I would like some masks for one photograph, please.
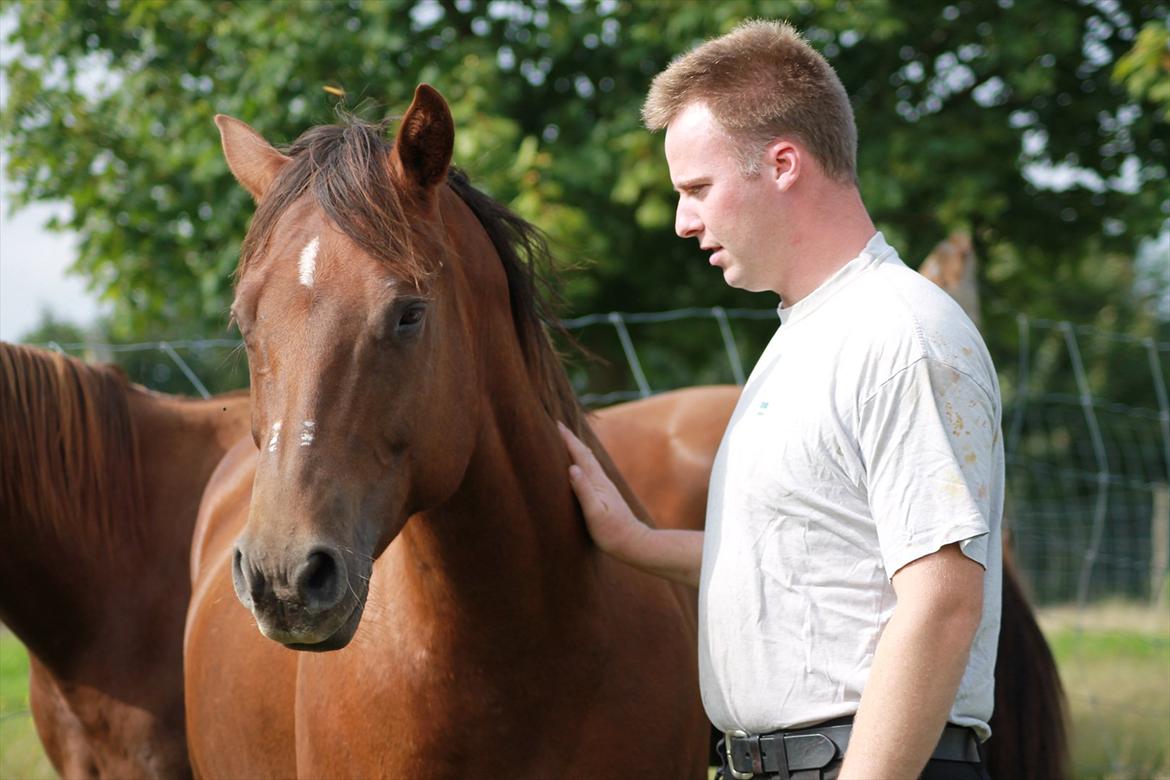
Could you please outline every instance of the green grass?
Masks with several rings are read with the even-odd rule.
[[[1058,662],[1069,699],[1071,714],[1073,763],[1076,780],[1170,780],[1170,612],[1126,604],[1100,604],[1079,613],[1075,608],[1054,608],[1042,610],[1041,622]],[[0,780],[39,780],[56,776],[42,751],[27,710],[27,656],[21,644],[8,632],[0,627]]]
[[[57,777],[41,747],[32,720],[28,713],[28,659],[24,648],[9,631],[0,626],[0,780],[38,780]]]
[[[1170,780],[1170,612],[1125,604],[1095,605],[1080,615],[1074,608],[1059,608],[1042,611],[1041,621],[1058,663],[1069,700],[1073,764],[1077,780]]]

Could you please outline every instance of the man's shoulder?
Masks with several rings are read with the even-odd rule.
[[[990,392],[995,386],[994,369],[985,344],[977,328],[959,305],[943,290],[895,258],[878,264],[839,303],[851,319],[851,350],[867,365],[870,378],[879,383],[919,361],[926,360],[941,363],[971,376]]]

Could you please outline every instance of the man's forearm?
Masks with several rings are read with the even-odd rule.
[[[982,613],[982,567],[964,557],[957,545],[949,545],[937,553],[914,562],[896,574],[893,580],[899,603],[880,638],[855,720],[839,780],[918,778],[937,744],[958,691]]]
[[[643,525],[644,531],[631,537],[630,542],[610,551],[613,556],[626,563],[649,573],[694,587],[698,587],[700,574],[703,539],[703,531],[668,529],[656,529]]]

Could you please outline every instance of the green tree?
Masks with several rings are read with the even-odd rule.
[[[890,0],[725,0],[718,2],[603,0],[385,0],[245,2],[222,0],[44,0],[3,6],[16,20],[6,72],[9,88],[2,124],[18,204],[64,198],[73,208],[62,227],[81,234],[78,269],[113,303],[117,336],[172,337],[222,333],[239,244],[253,208],[223,164],[211,116],[220,111],[246,120],[275,142],[289,142],[311,124],[332,121],[339,102],[370,119],[403,110],[417,81],[431,82],[448,97],[458,125],[456,159],[483,187],[547,230],[570,266],[565,290],[573,311],[652,310],[694,305],[763,306],[762,300],[727,289],[693,249],[671,233],[673,201],[659,139],[640,128],[638,110],[650,78],[676,54],[750,16],[788,18],[832,59],[853,99],[859,125],[861,189],[878,223],[914,264],[954,228],[970,229],[984,263],[985,298],[1004,311],[1086,321],[1149,334],[1159,326],[1147,301],[1133,298],[1134,256],[1139,242],[1165,229],[1168,214],[1165,26],[1170,7],[1164,0],[1087,3],[1073,0],[917,3]],[[644,357],[665,374],[659,385],[718,376],[708,342],[681,328],[663,335],[667,346]],[[991,341],[1007,344],[1015,332],[1010,317],[990,317]]]

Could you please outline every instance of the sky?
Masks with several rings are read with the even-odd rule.
[[[10,215],[13,186],[0,172],[0,340],[14,341],[36,326],[44,309],[49,309],[63,319],[84,325],[92,321],[99,311],[96,295],[87,291],[85,283],[78,277],[69,275],[66,271],[76,258],[76,237],[51,233],[43,228],[51,216],[68,214],[66,204],[35,204]],[[10,9],[0,16],[0,42],[7,37],[14,23]],[[7,85],[0,71],[0,107],[7,101]],[[0,141],[0,171],[6,167],[7,157]],[[0,63],[13,55],[13,51],[0,49]]]
[[[76,257],[76,238],[70,235],[52,234],[42,227],[54,213],[65,213],[65,207],[36,204],[9,216],[9,182],[2,181],[0,188],[0,340],[15,341],[37,325],[43,310],[49,309],[62,319],[81,324],[89,323],[100,312],[96,296],[86,290],[86,285],[79,277],[68,275],[67,270]]]

